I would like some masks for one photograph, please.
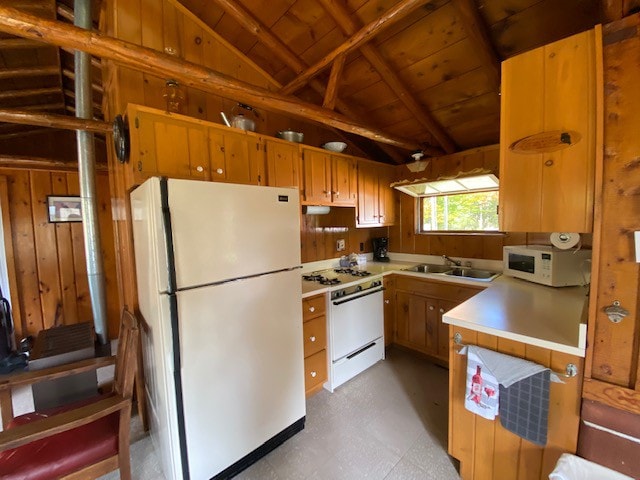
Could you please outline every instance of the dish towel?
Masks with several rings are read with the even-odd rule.
[[[493,419],[496,413],[500,414],[501,423],[506,429],[538,445],[545,445],[547,437],[549,401],[549,380],[562,383],[560,379],[547,368],[539,364],[475,346],[469,346],[461,349],[460,354],[467,353],[467,392],[465,400],[465,408],[486,418]],[[474,384],[474,376],[478,370],[479,365],[483,377],[493,376],[494,382],[500,386],[496,391],[495,401],[499,405],[498,411],[491,416],[484,415],[470,404],[471,399],[475,404],[478,396],[469,396],[478,391],[477,376]],[[471,372],[474,367],[476,372]]]
[[[498,401],[499,393],[498,382],[495,377],[486,367],[482,360],[473,349],[469,349],[467,356],[467,376],[465,396],[465,408],[470,411],[487,419],[492,420],[498,415]]]

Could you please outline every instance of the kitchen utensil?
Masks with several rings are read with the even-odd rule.
[[[254,132],[256,124],[254,118],[258,118],[258,115],[254,108],[246,104],[238,103],[233,108],[231,114],[231,120],[228,119],[224,112],[220,112],[222,118],[225,124],[228,126]]]
[[[330,151],[336,152],[340,152],[344,151],[347,146],[347,144],[343,142],[328,142],[324,144],[323,143],[322,148],[323,148]]]
[[[285,140],[297,143],[302,143],[304,136],[304,134],[300,132],[296,132],[291,130],[283,130],[285,131],[280,131],[277,133],[277,137]]]

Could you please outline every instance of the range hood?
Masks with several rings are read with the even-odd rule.
[[[496,190],[499,185],[498,178],[492,174],[482,174],[484,175],[467,176],[445,179],[441,179],[434,181],[422,181],[414,183],[397,182],[391,185],[398,190],[414,197],[423,197],[458,194]]]
[[[302,209],[302,213],[306,215],[318,215],[327,214],[331,211],[329,206],[314,205],[303,205]]]

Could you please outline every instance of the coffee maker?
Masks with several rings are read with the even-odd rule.
[[[380,262],[389,262],[390,258],[387,256],[388,248],[388,237],[381,237],[372,239],[373,249],[373,260]]]

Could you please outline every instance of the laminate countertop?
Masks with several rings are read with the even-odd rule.
[[[405,269],[421,262],[394,262],[384,264],[372,262],[366,264],[366,269],[374,275],[400,274],[430,280],[485,287],[481,292],[444,314],[443,319],[444,323],[517,341],[527,344],[584,357],[586,346],[586,311],[588,306],[587,287],[549,287],[502,275],[491,282],[463,279],[437,274],[425,274],[406,271]],[[350,285],[345,283],[335,286],[323,286],[316,283],[303,281],[303,298],[324,293]],[[362,279],[356,279],[353,283],[358,283]]]

